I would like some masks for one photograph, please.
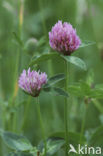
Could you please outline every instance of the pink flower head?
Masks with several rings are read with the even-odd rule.
[[[22,89],[27,93],[34,97],[37,97],[39,94],[43,85],[47,83],[47,77],[46,73],[42,73],[42,71],[40,74],[40,71],[37,72],[33,70],[34,71],[30,71],[30,67],[27,71],[25,70],[24,69],[19,78],[19,79],[18,83],[20,88]]]
[[[62,23],[62,21],[57,21],[59,22],[55,24],[54,27],[53,26],[51,32],[49,32],[49,41],[51,48],[52,48],[57,51],[64,54],[65,55],[71,55],[71,53],[78,49],[81,43],[81,41],[79,37],[78,37],[76,33],[76,29],[73,28],[72,25],[66,22]]]

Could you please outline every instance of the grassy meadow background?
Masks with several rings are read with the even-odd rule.
[[[103,83],[103,19],[103,0],[26,0],[22,1],[10,0],[0,0],[0,128],[20,134],[25,135],[32,143],[35,147],[39,143],[42,137],[36,107],[36,99],[26,95],[18,88],[17,84],[18,78],[23,69],[27,69],[32,56],[34,55],[41,54],[47,52],[52,51],[49,46],[49,42],[48,33],[51,29],[54,24],[59,20],[70,22],[77,30],[77,34],[79,35],[82,40],[88,40],[97,42],[92,46],[79,49],[72,55],[82,58],[86,62],[88,70],[84,71],[70,64],[69,65],[69,84],[72,84],[81,80],[85,81],[90,78],[93,77],[92,79],[93,85]],[[64,130],[64,97],[60,96],[54,96],[54,94],[49,94],[42,92],[40,95],[40,103],[44,126],[46,133],[47,138],[51,133]],[[79,98],[70,94],[69,105],[69,116],[68,114],[69,122],[69,130],[73,132],[81,132],[81,125],[85,110],[84,98]],[[93,133],[95,129],[103,124],[103,114],[102,116],[103,109],[102,100],[99,100],[101,108],[96,104],[89,102],[86,114],[85,129],[85,135],[89,137]],[[55,59],[51,61],[46,61],[39,64],[39,68],[42,71],[47,73],[49,78],[55,74],[59,73],[63,73],[65,67],[63,63],[59,60]],[[18,34],[22,39],[24,44],[30,41],[30,45],[26,44],[26,50],[20,47],[15,41],[14,32]],[[0,138],[0,156],[4,156],[9,152]],[[64,85],[64,80],[57,85],[63,87]],[[63,155],[62,150],[58,152],[58,156]],[[35,46],[38,42],[41,44],[39,48]],[[13,124],[11,124],[12,118],[16,118]]]

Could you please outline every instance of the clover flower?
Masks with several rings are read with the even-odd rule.
[[[65,55],[71,55],[71,53],[72,53],[79,48],[80,44],[81,44],[81,40],[80,39],[76,33],[76,29],[73,28],[72,25],[66,22],[62,23],[62,21],[57,21],[59,22],[55,24],[52,28],[51,32],[49,32],[49,41],[51,48],[59,52],[64,54]]]
[[[25,70],[24,69],[19,78],[19,79],[18,83],[20,88],[27,93],[34,97],[37,97],[39,94],[41,90],[43,85],[47,83],[47,77],[46,73],[43,73],[39,71],[38,72],[33,70],[34,71],[30,71],[30,67],[27,71]]]

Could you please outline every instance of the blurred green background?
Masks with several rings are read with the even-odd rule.
[[[94,74],[94,80],[93,84],[98,84],[103,83],[103,68],[102,70],[103,62],[103,0],[27,0],[23,1],[5,0],[0,0],[0,127],[9,130],[13,129],[7,125],[11,116],[10,113],[14,115],[16,114],[16,118],[17,122],[14,131],[18,133],[26,135],[29,140],[34,144],[32,145],[37,145],[41,139],[41,132],[36,109],[36,101],[35,99],[24,94],[20,89],[18,94],[17,91],[17,81],[21,71],[25,68],[27,69],[31,58],[34,54],[39,54],[50,51],[48,33],[51,29],[54,24],[59,20],[69,22],[77,29],[77,33],[82,40],[88,40],[97,42],[95,45],[78,50],[72,55],[78,56],[86,62],[88,69],[86,72],[84,72],[77,68],[69,64],[69,83],[77,82],[80,80],[86,80],[91,70]],[[44,125],[47,136],[56,131],[60,131],[64,130],[64,98],[62,97],[55,96],[52,94],[41,93],[40,98],[40,102]],[[69,130],[75,132],[80,132],[81,127],[81,123],[84,113],[84,99],[78,98],[71,95],[69,102],[69,106],[70,118],[68,115],[69,121]],[[89,135],[92,131],[103,123],[103,116],[99,110],[95,106],[91,101],[88,106],[88,109],[86,117],[86,121],[85,132]],[[52,62],[48,61],[44,62],[39,65],[40,69],[48,74],[48,77],[52,76],[57,73],[61,73],[64,72],[64,64],[59,60],[53,60]],[[33,41],[26,51],[20,48],[14,39],[13,32],[21,33],[21,38],[25,44],[28,40],[28,39],[32,39]],[[23,16],[24,16],[21,32],[19,32],[20,26],[20,20],[19,16],[21,3],[24,8]],[[46,37],[45,42],[40,49],[36,50],[34,45],[44,36]],[[25,109],[27,109],[27,116],[26,121],[21,131],[21,125],[23,121]],[[12,103],[12,109],[8,107],[12,99],[14,100]],[[58,84],[63,88],[64,82]],[[30,105],[27,108],[27,103]],[[100,102],[102,103],[102,99]],[[16,108],[14,107],[19,106]]]

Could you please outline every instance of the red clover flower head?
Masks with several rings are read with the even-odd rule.
[[[39,95],[39,94],[43,85],[47,83],[47,77],[46,73],[43,73],[39,71],[38,72],[33,70],[34,71],[30,71],[30,67],[27,71],[25,70],[24,69],[19,78],[19,79],[18,83],[20,88],[26,92],[27,93],[34,97],[40,96]]]
[[[62,23],[62,21],[57,21],[59,22],[55,24],[52,28],[51,32],[49,32],[49,41],[51,48],[59,52],[64,54],[65,55],[71,55],[71,53],[78,49],[81,43],[81,41],[77,34],[76,33],[76,29],[73,28],[72,25],[66,22]]]

